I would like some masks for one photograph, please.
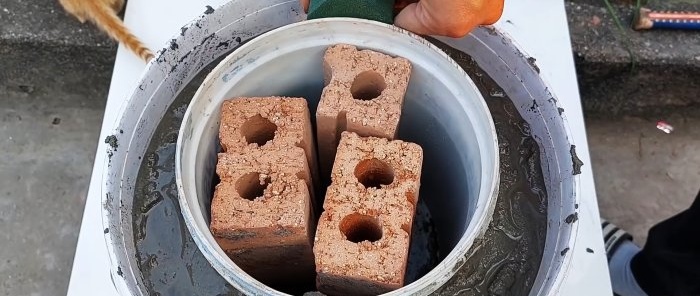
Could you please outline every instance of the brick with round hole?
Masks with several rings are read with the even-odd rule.
[[[369,50],[359,50],[354,46],[343,44],[339,44],[328,48],[325,53],[323,62],[325,85],[316,114],[317,128],[317,138],[319,150],[319,160],[321,164],[321,171],[324,176],[330,172],[341,131],[350,131],[355,132],[362,136],[370,136],[394,139],[396,135],[401,115],[406,90],[408,85],[412,67],[409,61],[400,57],[393,57],[377,52]]]
[[[321,216],[318,223],[314,245],[314,249],[317,277],[317,287],[319,291],[331,295],[374,295],[388,292],[403,287],[412,227],[419,192],[423,153],[419,145],[403,141],[372,137],[362,137],[350,132],[342,132],[331,175],[332,182],[327,191]]]
[[[314,180],[318,178],[316,154],[310,117],[307,101],[302,98],[280,97],[241,97],[224,101],[221,107],[221,117],[219,129],[219,136],[222,152],[237,153],[243,153],[254,150],[274,150],[283,147],[301,147],[305,151],[307,160]]]
[[[314,271],[314,262],[312,247],[315,223],[311,197],[308,191],[312,188],[309,170],[303,149],[298,147],[283,147],[278,149],[254,150],[242,154],[220,153],[217,165],[217,173],[222,181],[216,186],[211,206],[211,218],[210,229],[218,244],[235,263],[253,277],[270,284],[288,284],[297,281],[313,281]]]

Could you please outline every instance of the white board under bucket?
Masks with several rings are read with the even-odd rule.
[[[464,262],[463,259],[476,238],[484,232],[490,221],[497,194],[499,178],[497,137],[493,121],[481,94],[466,73],[442,51],[424,39],[395,27],[375,22],[355,19],[333,18],[296,23],[270,31],[243,45],[222,61],[209,75],[195,95],[185,115],[178,138],[176,154],[176,168],[179,199],[184,219],[198,247],[216,270],[237,289],[248,294],[281,294],[249,276],[234,264],[217,244],[209,230],[209,210],[218,139],[219,113],[221,103],[227,99],[240,96],[301,96],[308,100],[313,112],[318,102],[323,84],[322,55],[327,47],[339,43],[351,44],[363,49],[370,49],[406,58],[413,64],[413,71],[407,92],[402,123],[410,121],[410,130],[400,128],[400,138],[407,137],[427,150],[441,151],[439,159],[425,159],[423,175],[430,174],[430,170],[441,169],[453,177],[442,184],[422,183],[423,188],[441,188],[439,194],[421,191],[421,199],[425,199],[434,215],[445,215],[450,219],[438,219],[435,226],[449,252],[437,267],[415,282],[389,294],[396,295],[428,295],[449,280]],[[436,168],[435,163],[445,164]]]

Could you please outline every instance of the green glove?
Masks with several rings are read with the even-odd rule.
[[[351,17],[377,21],[389,24],[393,24],[394,18],[394,0],[311,0],[308,11],[308,19],[314,19],[332,17]]]

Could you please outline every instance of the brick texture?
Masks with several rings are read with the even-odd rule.
[[[283,98],[241,98],[223,102],[220,135],[223,152],[219,154],[216,170],[221,181],[216,187],[212,201],[210,229],[220,246],[235,263],[253,277],[270,285],[285,285],[300,281],[312,281],[314,274],[314,259],[312,251],[312,239],[315,229],[315,220],[312,196],[314,186],[312,174],[315,168],[313,144],[309,115],[305,99]]]
[[[325,177],[330,173],[341,131],[352,131],[361,136],[372,136],[393,139],[396,135],[403,105],[404,97],[408,84],[412,67],[409,61],[399,57],[395,58],[384,54],[368,50],[357,50],[355,46],[341,44],[328,48],[324,56],[325,87],[316,113],[317,127],[317,138],[319,150],[319,159],[321,163],[321,172]]]
[[[343,131],[331,176],[332,182],[326,194],[323,212],[318,223],[314,248],[317,275],[317,286],[320,292],[332,295],[374,295],[391,291],[403,286],[413,220],[418,197],[423,154],[420,146],[402,141],[371,137],[360,137],[354,133]]]
[[[220,141],[223,152],[242,153],[253,150],[278,150],[282,147],[301,147],[305,152],[312,179],[316,181],[318,175],[315,146],[307,101],[302,98],[270,97],[261,98],[257,97],[250,98],[237,98],[225,101],[221,106]]]

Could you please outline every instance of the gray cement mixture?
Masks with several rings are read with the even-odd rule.
[[[465,263],[451,280],[438,290],[436,294],[501,295],[523,295],[529,293],[537,274],[543,251],[546,231],[546,209],[547,199],[541,169],[538,146],[529,132],[529,128],[503,90],[465,54],[433,40],[454,58],[471,76],[486,99],[497,127],[501,159],[501,178],[500,191],[492,223],[486,233],[474,246],[465,259]],[[178,130],[188,103],[212,66],[201,72],[178,96],[168,109],[152,138],[139,171],[132,215],[137,261],[148,293],[166,295],[241,295],[214,270],[196,246],[181,216],[175,179],[175,152]],[[414,224],[406,280],[406,285],[418,279],[434,268],[453,247],[440,242],[440,229],[435,229],[430,212],[430,203],[420,199]],[[274,287],[283,291],[300,295],[315,288],[309,283],[294,287]],[[449,159],[427,152],[424,163],[431,163],[438,167]],[[436,185],[422,186],[420,196],[428,196],[439,187],[439,182],[423,182]],[[449,139],[446,128],[433,131]],[[460,147],[450,147],[453,151],[439,151],[449,155]]]
[[[529,126],[500,86],[482,70],[470,56],[436,40],[431,40],[457,62],[474,81],[484,97],[494,120],[498,136],[500,159],[500,176],[499,193],[492,220],[484,236],[476,241],[465,258],[465,263],[450,280],[437,291],[437,295],[528,295],[536,278],[544,250],[546,235],[547,211],[547,196],[541,167],[539,147],[531,135]]]

